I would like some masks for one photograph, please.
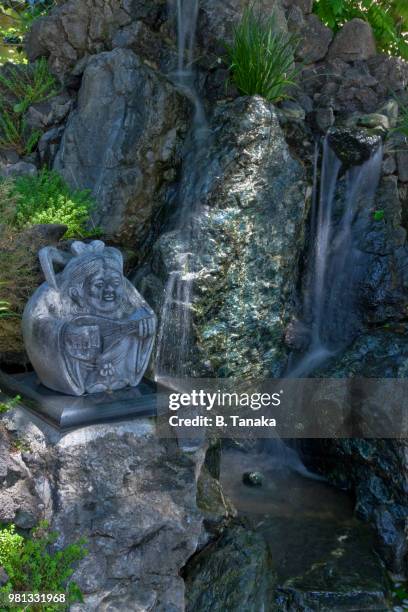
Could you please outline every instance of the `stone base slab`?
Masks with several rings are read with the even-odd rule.
[[[158,392],[156,385],[145,379],[135,388],[127,388],[109,393],[107,392],[81,396],[79,397],[66,395],[53,391],[43,386],[34,372],[10,375],[0,371],[0,390],[11,397],[19,395],[23,406],[59,429],[70,429],[84,425],[138,416],[155,416],[162,402],[167,402],[167,395]]]

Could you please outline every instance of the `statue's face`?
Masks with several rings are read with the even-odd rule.
[[[86,279],[84,287],[84,300],[92,313],[106,315],[115,312],[121,306],[124,296],[124,283],[123,276],[117,271],[110,268],[100,269],[99,271],[91,275]]]

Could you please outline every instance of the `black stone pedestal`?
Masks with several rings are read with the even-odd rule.
[[[15,375],[10,375],[0,371],[0,390],[11,397],[18,395],[21,397],[21,404],[59,429],[66,429],[120,418],[140,416],[155,416],[161,405],[167,403],[167,394],[159,393],[155,384],[144,379],[136,388],[128,388],[117,391],[100,393],[77,397],[62,394],[48,389],[40,383],[35,373],[27,373]]]

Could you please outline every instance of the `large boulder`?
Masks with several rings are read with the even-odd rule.
[[[161,15],[166,8],[166,0],[152,0],[148,2],[142,2],[138,0],[69,0],[53,9],[49,15],[34,22],[26,41],[26,49],[30,62],[42,56],[49,57],[50,69],[64,81],[77,63],[83,58],[112,48],[115,35],[122,29],[139,20],[144,24],[154,29],[158,27],[160,23]]]
[[[202,612],[233,612],[237,610],[242,610],[246,612],[257,612],[261,610],[271,612],[278,609],[273,602],[273,593],[276,582],[276,575],[274,571],[267,545],[261,535],[238,523],[232,526],[223,533],[219,540],[202,551],[189,562],[185,569],[186,585],[187,612],[198,610]]]
[[[213,139],[201,150],[201,157],[194,164],[200,168],[200,181],[195,173],[189,174],[182,192],[191,203],[200,203],[191,238],[186,245],[182,229],[164,233],[153,248],[152,270],[164,284],[173,270],[177,270],[183,251],[188,251],[190,259],[189,271],[180,271],[186,282],[193,271],[193,302],[192,315],[196,333],[195,371],[221,376],[266,377],[283,373],[287,354],[283,339],[284,331],[292,312],[299,261],[304,242],[304,229],[308,206],[306,177],[302,165],[291,156],[279,124],[275,107],[259,97],[245,97],[217,105],[211,125]],[[151,274],[139,286],[144,291],[143,284],[149,288],[147,294],[157,306],[157,283]]]
[[[75,188],[90,189],[97,203],[92,222],[102,228],[105,234],[118,240],[124,245],[139,247],[145,241],[153,218],[164,204],[167,185],[173,180],[181,134],[185,126],[184,119],[186,107],[181,97],[169,83],[148,67],[130,49],[117,49],[91,57],[84,74],[76,108],[71,114],[53,167]]]
[[[57,548],[86,537],[88,554],[76,569],[74,577],[84,596],[84,603],[71,606],[74,612],[153,610],[159,612],[182,612],[184,608],[184,582],[179,572],[195,551],[201,534],[203,517],[196,504],[197,482],[205,456],[204,448],[188,454],[179,451],[175,442],[158,440],[153,420],[143,419],[91,426],[62,434],[29,416],[18,407],[3,417],[0,438],[1,520],[13,520],[21,527],[30,527],[45,517],[50,523],[50,527],[58,533]],[[19,447],[12,449],[13,440],[19,440]]]
[[[354,18],[345,24],[342,28],[336,35],[329,51],[328,57],[331,59],[338,58],[347,62],[359,60],[368,60],[376,55],[376,45],[374,36],[370,25],[365,21],[358,18]]]

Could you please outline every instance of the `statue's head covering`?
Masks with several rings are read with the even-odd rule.
[[[69,286],[81,284],[90,275],[95,273],[101,267],[114,269],[123,276],[123,259],[122,255],[118,249],[111,247],[106,247],[104,243],[98,239],[89,243],[85,243],[76,241],[71,245],[71,253],[59,251],[53,247],[46,247],[40,250],[39,255],[41,266],[46,280],[50,286],[57,290],[60,290]],[[54,266],[55,263],[64,266],[62,272],[57,275]]]

